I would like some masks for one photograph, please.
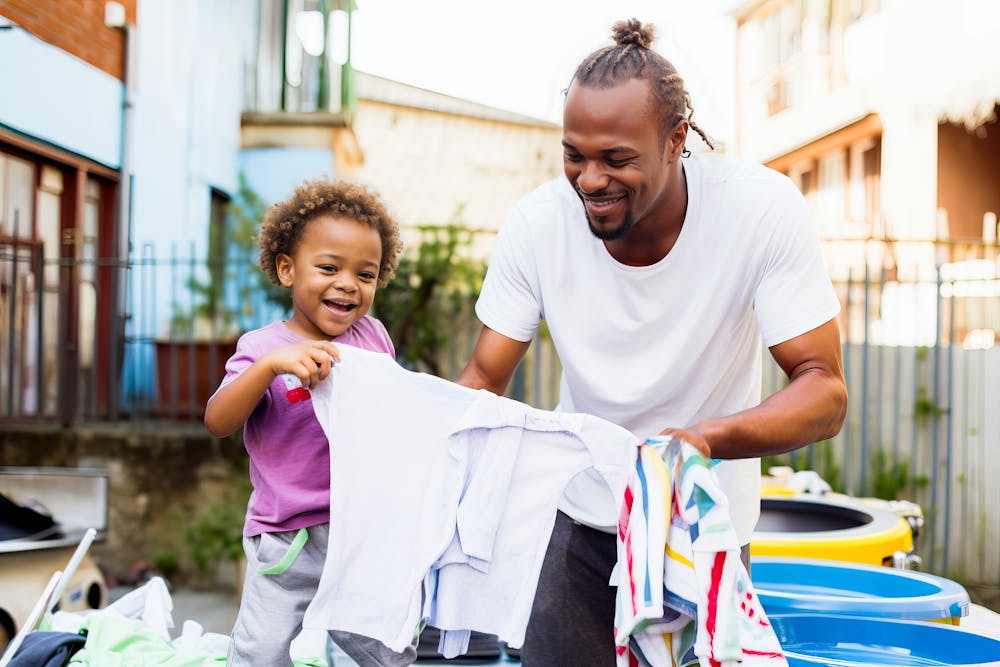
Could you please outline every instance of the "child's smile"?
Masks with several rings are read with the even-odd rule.
[[[377,285],[382,250],[380,237],[377,230],[353,219],[323,214],[311,220],[306,227],[293,255],[280,255],[278,262],[278,274],[282,283],[292,289],[293,313],[287,323],[290,329],[307,338],[328,339],[340,335],[368,312],[372,304]]]

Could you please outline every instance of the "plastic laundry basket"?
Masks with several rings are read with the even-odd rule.
[[[815,667],[825,665],[832,667],[936,666],[940,665],[1000,667],[1000,640],[943,624],[870,617],[789,614],[770,616],[770,620],[784,651],[790,667]]]
[[[759,557],[752,560],[751,573],[754,587],[767,614],[810,613],[943,622],[958,625],[961,617],[968,615],[970,600],[965,588],[952,580],[921,572],[847,562],[796,558]]]

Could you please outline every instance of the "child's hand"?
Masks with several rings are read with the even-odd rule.
[[[340,360],[339,353],[335,345],[327,341],[303,341],[278,348],[267,353],[265,357],[275,377],[284,374],[290,374],[296,376],[301,382],[304,387],[310,388],[329,375],[332,365]]]

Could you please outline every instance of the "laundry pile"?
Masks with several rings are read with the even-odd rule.
[[[162,578],[154,577],[144,585],[133,590],[103,609],[81,612],[58,611],[42,619],[39,629],[27,635],[7,667],[137,667],[149,665],[160,667],[219,667],[225,664],[230,639],[227,635],[203,632],[201,625],[192,620],[185,620],[178,636],[171,639],[173,603],[166,584]],[[294,660],[295,667],[325,667],[326,661],[317,658]]]

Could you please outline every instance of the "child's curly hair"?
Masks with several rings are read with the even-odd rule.
[[[291,198],[273,205],[265,215],[257,240],[260,248],[258,264],[274,285],[281,286],[277,273],[276,259],[278,254],[292,255],[308,222],[320,215],[332,215],[351,219],[377,230],[381,241],[382,251],[377,286],[384,287],[394,274],[402,247],[398,226],[377,194],[362,185],[341,181],[307,180],[296,188]]]

